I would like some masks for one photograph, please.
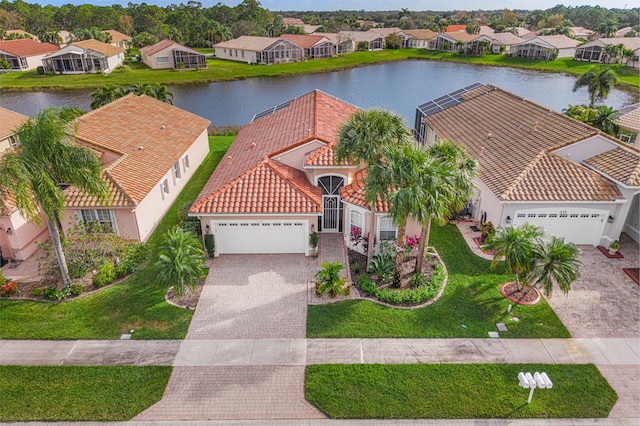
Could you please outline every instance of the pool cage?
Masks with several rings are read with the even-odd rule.
[[[174,66],[179,69],[184,68],[188,69],[195,68],[207,68],[206,64],[205,55],[194,51],[186,50],[174,49],[173,52]]]
[[[302,61],[304,57],[304,53],[303,49],[296,45],[285,40],[280,40],[257,53],[257,62],[265,65]]]

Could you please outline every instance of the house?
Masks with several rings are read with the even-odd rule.
[[[302,27],[306,24],[300,19],[298,18],[284,17],[282,19],[283,24],[287,26],[298,26]]]
[[[379,33],[371,31],[340,31],[338,34],[345,40],[351,39],[354,45],[354,49],[361,50],[379,50],[384,48],[385,42],[385,37]]]
[[[62,222],[65,230],[77,222],[98,222],[109,227],[120,236],[136,241],[146,241],[208,153],[209,149],[207,133],[208,120],[148,96],[129,94],[78,118],[77,141],[100,156],[104,169],[103,175],[111,190],[111,198],[106,202],[87,195],[72,187],[65,189],[65,216]]]
[[[242,36],[236,39],[221,42],[214,45],[215,56],[220,59],[226,59],[244,62],[251,64],[263,64],[267,65],[281,63],[294,62],[301,61],[304,57],[304,52],[302,48],[287,40],[271,37]]]
[[[634,31],[632,27],[627,26],[620,29],[615,32],[615,37],[618,38],[622,38],[626,37],[627,33]]]
[[[483,51],[481,42],[487,42],[487,51],[490,46],[492,40],[486,35],[469,34],[463,31],[458,31],[456,32],[448,32],[437,34],[435,41],[435,47],[437,51],[458,52],[468,54],[477,54]]]
[[[205,55],[169,39],[165,39],[153,45],[140,48],[142,62],[153,69],[164,69],[169,68],[178,69],[207,68]]]
[[[534,59],[553,60],[557,58],[573,57],[575,53],[576,47],[580,44],[579,40],[572,39],[564,35],[551,35],[547,36],[538,36],[525,41],[519,44],[513,45],[510,52],[511,56],[523,58]]]
[[[322,36],[328,39],[336,48],[335,53],[338,54],[344,54],[349,53],[354,51],[356,47],[353,39],[350,34],[340,33],[327,33],[317,32],[312,35]]]
[[[58,46],[61,48],[67,47],[67,46],[75,41],[76,41],[76,36],[72,33],[66,30],[62,30],[58,32],[59,41]]]
[[[356,107],[318,90],[315,90],[256,115],[251,122],[243,127],[192,206],[189,214],[199,218],[204,232],[214,234],[216,255],[239,253],[292,253],[309,254],[309,234],[314,231],[325,233],[343,233],[346,241],[352,226],[364,227],[370,219],[367,207],[362,207],[357,197],[357,187],[361,186],[362,176],[359,167],[343,162],[335,163],[334,150],[341,124],[350,118]],[[388,224],[387,212],[382,208],[376,218]],[[380,226],[385,238],[392,236],[385,226]]]
[[[435,50],[436,43],[435,39],[438,33],[428,29],[416,29],[412,30],[401,30],[398,34],[403,40],[403,48],[424,48],[430,50]]]
[[[46,55],[59,50],[57,46],[47,43],[40,43],[34,40],[27,38],[20,39],[0,41],[0,58],[6,59],[11,66],[10,71],[24,71],[31,70],[43,65],[42,60]]]
[[[101,72],[105,74],[109,73],[124,63],[124,53],[125,49],[107,44],[94,39],[85,40],[74,42],[56,52],[46,55],[42,60],[44,66],[47,71],[53,71],[62,74],[77,74]]]
[[[417,107],[414,134],[419,143],[428,144],[440,139],[447,139],[462,145],[480,164],[480,173],[476,183],[478,191],[469,204],[473,217],[482,221],[491,221],[495,226],[520,225],[526,222],[542,227],[545,231],[574,243],[607,246],[625,232],[636,241],[640,241],[640,210],[637,203],[640,193],[640,150],[605,134],[599,130],[490,84],[475,83]]]
[[[591,40],[594,36],[598,36],[597,35],[594,31],[587,29],[583,27],[570,27],[569,30],[570,36],[573,38],[585,40]]]
[[[491,49],[494,54],[501,53],[506,53],[510,52],[512,46],[521,43],[525,40],[512,33],[508,32],[504,32],[502,33],[494,33],[487,36],[491,39]]]
[[[640,60],[637,59],[640,55],[640,37],[627,37],[625,38],[601,38],[582,45],[576,48],[574,60],[603,63],[615,63],[620,60],[628,66],[636,68],[640,68]],[[621,58],[618,56],[610,56],[606,50],[607,46],[617,46],[621,45],[626,49],[632,50],[633,54],[633,58]]]
[[[317,35],[282,34],[279,38],[286,40],[302,48],[304,52],[304,57],[312,59],[317,58],[325,58],[333,56],[336,51],[336,46],[326,37],[319,35]]]
[[[116,30],[106,30],[101,32],[107,34],[111,37],[109,44],[120,48],[127,49],[132,45],[132,37],[131,37]]]
[[[640,103],[636,103],[622,108],[618,110],[618,117],[615,121],[619,127],[618,136],[619,139],[631,145],[636,145],[640,131]]]
[[[47,228],[29,223],[17,210],[14,200],[10,198],[4,204],[0,202],[0,252],[4,260],[23,260],[30,256],[38,247],[33,242],[45,242],[49,236]],[[16,129],[28,120],[27,116],[0,107],[0,158],[4,151],[16,146],[14,135]]]

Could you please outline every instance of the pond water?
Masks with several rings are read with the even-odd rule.
[[[588,103],[588,94],[585,88],[573,93],[572,88],[575,77],[557,73],[549,73],[507,68],[425,61],[402,61],[313,75],[261,78],[225,82],[171,86],[175,105],[211,120],[213,126],[242,125],[248,123],[255,114],[315,89],[319,89],[331,95],[365,109],[376,107],[390,110],[405,117],[409,126],[413,123],[416,106],[430,100],[475,82],[490,83],[560,112],[570,104]],[[78,107],[89,110],[91,89],[53,92],[17,92],[0,94],[0,106],[31,116],[44,107],[53,105]],[[637,94],[615,89],[606,100],[606,104],[616,109],[637,101]]]

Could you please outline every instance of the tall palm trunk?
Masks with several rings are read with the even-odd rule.
[[[425,252],[425,247],[427,246],[430,233],[431,219],[430,217],[426,224],[422,227],[418,249],[416,264],[416,268],[415,272],[417,273],[422,272],[424,262]]]
[[[367,271],[371,268],[372,261],[373,261],[375,245],[376,226],[375,203],[371,203],[370,208],[371,221],[368,241],[367,258]]]
[[[60,236],[56,222],[56,220],[51,218],[47,217],[47,223],[50,233],[54,250],[58,263],[64,284],[64,288],[70,287],[71,283],[70,279],[65,255],[62,246]]]
[[[404,252],[406,231],[406,227],[407,226],[403,225],[398,227],[397,246],[395,262],[395,272],[394,270],[395,279],[399,283],[401,288],[407,287],[402,280],[402,265],[403,267],[405,253]]]
[[[521,291],[520,286],[519,277],[517,272],[515,274],[514,272],[515,279],[516,289],[519,293]]]

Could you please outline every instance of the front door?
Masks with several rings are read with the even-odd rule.
[[[323,205],[322,228],[322,232],[342,232],[342,202],[340,196],[340,189],[344,184],[344,178],[339,176],[324,176],[318,179],[318,186],[322,187],[323,199]]]

